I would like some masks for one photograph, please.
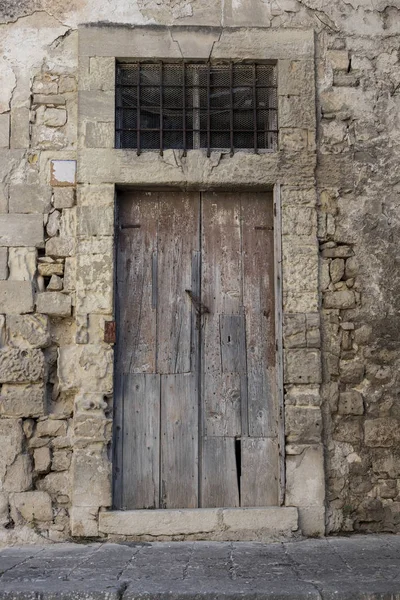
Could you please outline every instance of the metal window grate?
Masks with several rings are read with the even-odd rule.
[[[163,63],[118,63],[117,68],[116,97],[116,148],[136,148],[138,154],[144,150],[180,149],[184,151],[197,148],[206,148],[209,156],[211,149],[230,150],[232,155],[236,149],[251,149],[256,153],[260,150],[277,150],[277,87],[275,66],[268,64],[221,64],[217,65],[184,63],[167,64]]]

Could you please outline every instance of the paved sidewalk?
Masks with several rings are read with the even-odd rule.
[[[37,547],[13,547],[0,550],[0,600],[61,599],[92,600],[184,600],[313,600],[400,599],[400,535],[368,535],[273,544],[251,543],[217,543],[203,542],[189,543],[87,544],[65,544]]]

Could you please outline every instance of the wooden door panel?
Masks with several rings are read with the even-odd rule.
[[[223,350],[221,336],[232,322],[233,316],[237,316],[240,322],[242,291],[240,221],[240,203],[230,194],[217,194],[207,193],[202,195],[202,300],[209,311],[203,316],[202,341],[202,385],[205,434],[215,436],[241,436],[241,387],[240,374],[234,370],[224,370],[223,361],[226,368],[232,367],[232,358],[238,354],[237,344],[228,344],[225,337]]]
[[[241,442],[241,506],[247,507],[254,506],[276,506],[279,502],[279,487],[278,483],[279,463],[279,455],[277,439],[265,438],[243,438]]]
[[[123,440],[122,465],[123,474],[122,497],[122,507],[131,509],[138,508],[158,508],[160,492],[159,485],[160,477],[160,376],[156,374],[129,374],[124,376],[122,396],[124,417],[122,434]]]
[[[121,201],[119,213],[119,231],[117,264],[116,301],[118,309],[117,328],[117,353],[116,370],[121,373],[156,373],[156,312],[152,305],[153,281],[153,255],[156,249],[158,213],[158,194],[145,195],[141,193],[125,195]]]
[[[184,290],[191,290],[192,282],[192,260],[193,252],[199,251],[199,193],[169,193],[161,195],[159,206],[159,219],[157,245],[158,266],[157,307],[157,372],[161,374],[188,373],[191,369],[192,356],[191,347],[191,332],[192,306],[190,298]]]
[[[273,252],[273,217],[272,204],[264,194],[252,194],[248,193],[242,203],[243,292],[243,303],[246,316],[246,358],[248,382],[248,411],[249,435],[253,437],[277,436],[277,415],[275,401],[275,342],[274,319],[274,275]]]
[[[199,445],[198,434],[198,399],[197,374],[187,374],[161,375],[161,507],[176,508],[196,508],[198,504],[198,449]]]
[[[239,507],[239,486],[237,464],[235,449],[235,439],[231,437],[208,437],[203,440],[203,447],[201,505],[204,508],[221,507]]]

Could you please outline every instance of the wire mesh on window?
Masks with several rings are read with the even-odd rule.
[[[139,154],[143,150],[158,149],[161,153],[165,149],[180,149],[185,152],[190,149],[207,148],[209,154],[212,149],[230,150],[232,154],[236,149],[273,150],[277,149],[277,87],[275,66],[264,64],[231,64],[216,65],[204,64],[122,63],[117,65],[116,104],[116,148],[135,148]]]

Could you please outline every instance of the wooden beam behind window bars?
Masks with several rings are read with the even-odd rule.
[[[116,100],[116,148],[135,148],[138,154],[146,150],[159,150],[161,155],[165,149],[181,149],[185,155],[189,149],[206,148],[209,157],[211,150],[229,150],[231,154],[240,149],[251,150],[256,153],[262,150],[276,151],[278,130],[277,117],[277,94],[276,65],[249,63],[244,64],[228,63],[215,65],[208,63],[117,63]]]

